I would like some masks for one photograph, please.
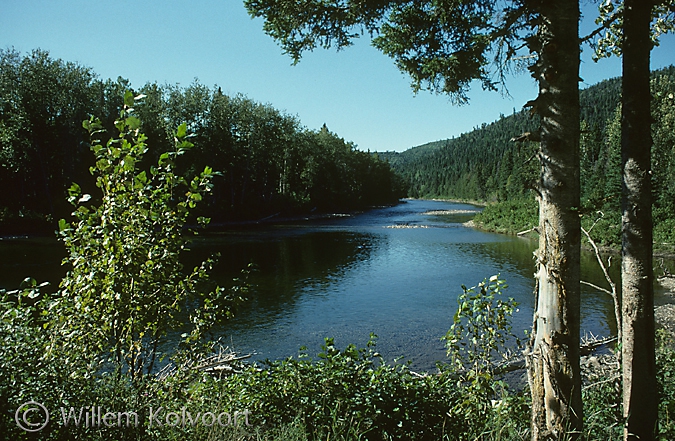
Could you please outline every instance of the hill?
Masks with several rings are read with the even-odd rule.
[[[388,160],[394,170],[401,175],[407,186],[409,197],[424,198],[450,198],[502,203],[509,202],[511,207],[527,205],[530,211],[535,210],[530,189],[534,188],[539,175],[539,162],[536,158],[538,144],[534,142],[513,142],[512,139],[537,128],[537,120],[526,110],[522,110],[452,139],[424,144],[401,153],[389,152],[379,154],[380,158]],[[617,224],[621,188],[620,165],[620,102],[621,80],[613,77],[580,91],[581,117],[581,167],[582,207],[586,213],[594,213],[599,210],[606,214],[608,226]],[[675,171],[675,66],[652,72],[653,153],[654,217],[656,231],[661,227],[663,234],[660,240],[671,245],[675,238],[671,238],[675,223]],[[530,228],[522,222],[530,222],[535,213],[508,228],[501,226],[494,228],[511,231],[518,228]],[[610,244],[618,240],[618,229],[615,229],[601,240]]]

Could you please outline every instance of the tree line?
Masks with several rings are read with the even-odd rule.
[[[489,214],[506,206],[511,212],[515,204],[529,210],[528,216],[521,216],[521,223],[514,224],[509,232],[521,231],[533,227],[532,218],[536,218],[535,189],[540,164],[534,160],[537,144],[530,141],[519,143],[513,141],[514,135],[534,131],[538,121],[528,110],[522,110],[454,138],[430,143],[401,152],[386,152],[380,153],[404,179],[410,197],[463,199],[500,204],[488,210]],[[581,203],[584,225],[589,226],[598,221],[594,230],[595,240],[602,245],[620,247],[621,157],[621,78],[612,78],[580,91],[580,167]],[[655,241],[658,247],[667,249],[675,244],[674,227],[675,217],[675,125],[675,65],[651,72],[651,104],[653,149],[651,153]],[[500,225],[491,224],[491,228],[500,229]]]
[[[401,184],[386,162],[378,159],[377,155],[362,151],[324,126],[317,130],[307,129],[296,117],[241,95],[224,95],[219,87],[210,88],[196,82],[186,87],[149,83],[135,90],[125,78],[102,80],[89,68],[51,57],[47,51],[35,50],[26,56],[8,48],[0,52],[0,184],[3,190],[0,200],[0,223],[6,231],[24,231],[39,228],[53,229],[52,221],[66,216],[71,210],[65,202],[66,189],[75,181],[86,189],[95,186],[89,168],[93,160],[86,131],[82,127],[82,121],[93,115],[99,116],[105,129],[111,133],[120,110],[125,89],[146,97],[136,103],[135,110],[150,141],[145,166],[156,163],[161,153],[171,149],[175,127],[185,122],[196,148],[185,155],[181,172],[193,176],[207,164],[219,173],[214,179],[214,189],[199,211],[217,222],[254,220],[277,214],[288,215],[313,211],[352,210],[396,202],[403,193]]]

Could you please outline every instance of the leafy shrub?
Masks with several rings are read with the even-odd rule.
[[[514,234],[532,228],[538,224],[538,205],[536,201],[533,197],[521,197],[487,205],[474,219],[483,229],[500,233]]]
[[[193,351],[209,325],[230,316],[232,306],[242,300],[240,293],[217,287],[211,291],[208,275],[214,261],[207,260],[185,275],[179,258],[187,243],[182,231],[190,212],[211,188],[212,171],[208,166],[190,181],[175,173],[175,160],[193,146],[187,139],[186,124],[181,125],[175,133],[175,150],[160,155],[158,165],[150,168],[149,174],[136,168],[147,148],[145,135],[139,131],[141,121],[133,115],[134,96],[128,91],[124,98],[124,106],[115,125],[120,134],[103,145],[96,137],[102,132],[101,123],[93,118],[82,124],[93,136],[91,149],[97,158],[91,171],[101,192],[100,198],[84,194],[76,183],[69,189],[69,200],[76,208],[74,214],[76,221],[72,226],[64,220],[59,222],[60,236],[69,251],[65,261],[71,268],[62,281],[60,294],[50,308],[56,314],[50,324],[64,338],[60,340],[65,357],[98,356],[108,354],[100,361],[113,363],[116,370],[128,374],[131,380],[138,381],[153,371],[160,356],[159,348],[169,331],[182,327],[181,314],[189,313],[192,326],[183,343]],[[209,220],[200,219],[202,225]]]
[[[463,398],[460,405],[455,408],[455,413],[465,411],[470,408],[475,419],[486,423],[478,427],[489,427],[488,422],[494,419],[499,420],[501,415],[513,409],[515,401],[507,392],[507,383],[497,380],[495,376],[499,363],[509,359],[510,350],[509,345],[521,348],[521,340],[512,333],[511,317],[519,304],[512,298],[502,299],[503,290],[507,288],[506,282],[495,275],[470,288],[462,285],[463,293],[458,296],[458,308],[453,318],[453,323],[444,338],[452,364],[449,374],[458,377],[457,386]],[[493,407],[494,401],[501,403],[498,410]]]
[[[675,439],[675,340],[673,335],[662,329],[657,331],[656,358],[658,387],[659,395],[659,440]]]
[[[466,433],[469,428],[470,412],[456,417],[449,414],[459,398],[454,381],[443,375],[416,375],[402,365],[387,365],[374,350],[374,335],[371,340],[367,348],[357,348],[351,344],[342,350],[336,348],[332,339],[327,339],[317,360],[313,360],[303,353],[300,357],[271,362],[261,371],[251,370],[246,375],[222,380],[213,379],[217,386],[206,386],[204,390],[228,397],[239,405],[248,408],[255,417],[256,424],[267,427],[281,427],[299,420],[313,439],[343,438],[348,439],[407,439],[443,439],[443,435]]]
[[[76,208],[73,226],[63,220],[59,223],[60,236],[69,252],[63,263],[70,267],[56,294],[43,294],[34,279],[27,279],[21,290],[3,294],[0,304],[2,348],[0,352],[0,407],[4,410],[0,427],[17,439],[29,436],[12,423],[13,413],[26,401],[35,400],[52,409],[97,405],[109,409],[146,409],[160,397],[182,402],[180,395],[160,393],[167,384],[155,377],[157,362],[164,356],[159,350],[170,332],[185,326],[185,317],[191,323],[173,359],[180,364],[210,350],[212,344],[204,341],[205,333],[212,325],[231,316],[233,306],[242,301],[247,289],[244,280],[229,289],[212,286],[207,275],[214,261],[208,259],[185,276],[179,258],[187,243],[183,230],[190,212],[210,189],[213,172],[209,167],[189,181],[174,172],[176,159],[191,148],[185,124],[175,132],[175,150],[161,155],[157,166],[151,168],[149,174],[137,168],[146,150],[146,138],[140,131],[140,120],[133,115],[134,96],[128,91],[124,97],[124,106],[115,125],[120,134],[103,145],[95,137],[101,133],[101,123],[93,118],[82,123],[94,137],[91,148],[97,159],[91,170],[101,191],[100,198],[84,194],[76,183],[69,189],[69,200]],[[111,439],[144,437],[145,426],[125,430],[100,428],[94,436],[84,427],[65,427],[53,422],[39,434],[46,439],[98,438]],[[198,382],[201,377],[188,368],[175,377],[185,383]]]

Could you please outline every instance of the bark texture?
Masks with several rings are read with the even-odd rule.
[[[579,151],[579,39],[578,35],[579,7],[577,0],[533,1],[540,18],[536,42],[530,45],[538,54],[538,62],[532,69],[539,86],[539,95],[535,103],[536,110],[541,116],[541,141],[539,155],[541,170],[539,186],[540,198],[539,248],[536,254],[536,308],[531,342],[527,353],[528,373],[532,396],[532,440],[559,439],[580,432],[583,422],[579,360],[580,284]]]
[[[650,69],[650,53],[652,46],[650,38],[651,1],[637,0],[626,0],[625,5],[623,37],[622,136],[621,144],[623,181],[622,188],[622,347],[623,405],[626,422],[624,440],[653,440],[658,412],[658,402],[655,361],[652,247],[651,154]]]

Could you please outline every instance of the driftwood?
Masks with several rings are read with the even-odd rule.
[[[600,347],[617,341],[617,336],[612,336],[614,337],[598,338],[592,337],[591,339],[580,347],[580,355],[584,356],[590,354],[596,349]]]
[[[216,374],[232,374],[241,373],[245,365],[242,361],[251,357],[254,354],[238,355],[227,347],[220,347],[218,352],[207,357],[195,360],[190,360],[181,366],[177,366],[174,364],[169,364],[162,368],[158,374],[158,379],[163,380],[170,376],[175,374],[179,369],[188,370],[194,370]]]
[[[538,233],[538,231],[537,227],[534,227],[527,230],[522,231],[517,233],[517,236],[521,236],[534,231]]]
[[[520,356],[497,365],[492,372],[495,375],[500,375],[520,370],[526,368],[526,362],[524,357]],[[603,346],[611,343],[617,341],[617,337],[597,338],[591,335],[591,338],[584,342],[580,347],[580,355],[584,356]],[[466,369],[452,373],[450,378],[458,379],[468,371]],[[421,377],[428,375],[410,371],[414,376]]]
[[[198,365],[193,367],[193,369],[209,372],[215,372],[224,370],[237,372],[232,365],[239,361],[250,358],[253,354],[249,354],[241,356],[237,356],[234,352],[224,354],[219,353],[200,361]]]
[[[217,353],[202,359],[188,361],[183,365],[179,367],[174,364],[168,364],[158,372],[158,377],[161,381],[174,374],[180,369],[195,370],[219,375],[226,374],[234,374],[241,373],[244,367],[243,361],[249,358],[254,354],[238,355],[227,347],[223,348],[221,347]],[[580,347],[580,356],[588,355],[598,348],[611,343],[617,341],[617,337],[598,338],[592,335],[587,338]],[[523,356],[516,357],[495,366],[492,372],[495,375],[500,375],[520,370],[526,368],[526,362]],[[461,370],[451,374],[451,378],[458,379],[462,377],[468,370]],[[409,371],[412,376],[419,377],[424,377],[430,374]]]
[[[617,336],[612,337],[608,337],[600,339],[593,338],[580,346],[580,355],[583,356],[591,354],[595,350],[603,346],[611,343],[617,341]],[[495,369],[494,374],[502,374],[526,368],[526,366],[524,358],[520,358],[515,360],[502,364]]]

